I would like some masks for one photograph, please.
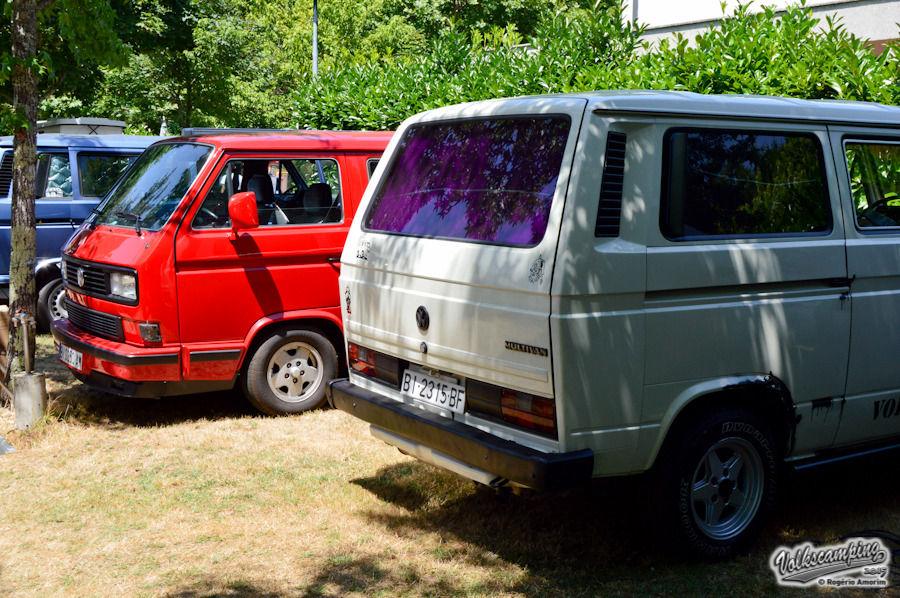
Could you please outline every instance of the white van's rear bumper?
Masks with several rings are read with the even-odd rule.
[[[439,456],[448,463],[458,463],[456,468],[433,462],[465,476],[482,482],[482,475],[474,476],[465,471],[481,472],[517,485],[540,491],[559,491],[584,484],[591,478],[593,467],[593,452],[589,449],[566,453],[544,453],[495,436],[460,422],[382,396],[355,385],[345,378],[331,383],[328,389],[328,400],[332,406],[361,419],[398,440],[404,440],[411,446],[417,446]]]

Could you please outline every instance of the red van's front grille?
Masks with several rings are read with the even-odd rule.
[[[82,330],[91,334],[119,341],[124,340],[121,318],[100,312],[88,309],[66,299],[66,306],[69,322]]]
[[[65,282],[70,286],[93,295],[100,296],[105,296],[109,293],[108,284],[108,274],[103,268],[82,262],[75,262],[71,260],[66,260],[67,267],[66,272]],[[79,285],[79,277],[81,281]]]

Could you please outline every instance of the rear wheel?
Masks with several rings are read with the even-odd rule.
[[[681,555],[685,550],[705,558],[731,558],[747,545],[758,533],[774,505],[778,480],[779,460],[776,444],[764,421],[751,412],[738,409],[724,409],[697,420],[675,432],[671,442],[667,442],[652,475],[655,493],[659,500],[655,513],[657,529],[669,547]]]
[[[259,346],[249,361],[244,377],[244,391],[249,401],[260,411],[272,415],[298,413],[321,407],[326,400],[326,385],[338,375],[338,360],[336,350],[327,338],[312,330],[284,330],[275,333]]]
[[[50,330],[50,326],[53,320],[67,317],[64,301],[65,297],[65,288],[61,278],[55,278],[46,283],[40,290],[38,294],[37,309],[38,313],[37,318],[39,325],[45,330]]]

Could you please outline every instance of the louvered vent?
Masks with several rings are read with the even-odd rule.
[[[625,165],[626,134],[617,132],[609,132],[605,156],[598,212],[595,231],[595,237],[618,237],[620,228],[621,210]]]
[[[6,197],[10,196],[13,171],[13,151],[8,151],[3,154],[2,162],[0,160],[0,197]]]
[[[88,309],[66,299],[65,305],[69,322],[84,331],[95,335],[119,341],[124,340],[121,318],[107,314]]]

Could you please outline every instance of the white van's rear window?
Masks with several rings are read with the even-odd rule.
[[[411,126],[398,146],[397,152],[365,218],[365,227],[370,230],[421,236],[471,240],[507,245],[529,246],[537,244],[544,236],[570,127],[570,118],[562,116],[542,116],[464,120]]]

